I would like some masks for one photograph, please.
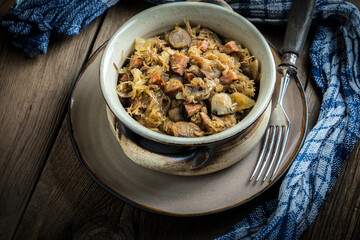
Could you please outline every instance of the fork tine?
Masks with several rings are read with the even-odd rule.
[[[270,130],[270,126],[268,129],[267,127],[264,143],[264,145],[262,149],[261,153],[259,157],[256,165],[252,174],[250,178],[250,182],[252,180],[256,173],[260,165],[262,159],[265,152],[268,141]]]
[[[269,166],[264,177],[263,181],[265,181],[268,176],[271,169],[275,161],[276,157],[278,153],[279,148],[282,136],[283,128],[285,126],[276,126],[275,133],[274,135],[277,135],[277,139],[276,144],[274,148],[274,152]],[[278,135],[276,134],[278,131]]]
[[[285,127],[286,129],[285,128],[285,133],[281,148],[281,151],[280,151],[277,163],[272,176],[270,179],[270,182],[274,178],[277,172],[281,162],[282,158],[284,152],[288,137],[290,127]]]
[[[264,161],[257,178],[256,181],[257,182],[259,180],[262,173],[268,161],[273,148],[274,141],[275,137],[275,130],[272,125],[271,127],[270,125],[271,130],[272,129],[271,133],[272,131],[271,141],[269,147],[269,149],[267,153]]]

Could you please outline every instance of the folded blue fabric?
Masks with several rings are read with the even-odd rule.
[[[217,240],[232,239],[297,239],[306,228],[315,221],[322,204],[330,192],[335,183],[340,171],[342,164],[360,137],[360,83],[359,79],[360,69],[359,63],[360,23],[360,12],[356,7],[343,1],[335,0],[318,0],[314,20],[316,28],[316,34],[310,50],[310,56],[314,78],[323,94],[323,98],[319,117],[316,124],[307,137],[299,153],[285,177],[281,185],[278,198],[263,204],[232,228],[229,232]],[[76,34],[95,18],[118,0],[107,1],[93,0],[88,1],[80,0],[71,1],[67,0],[60,1],[56,0],[28,0],[12,8],[8,15],[4,17],[2,23],[13,35],[13,44],[21,48],[31,56],[45,54],[51,30],[71,35]],[[292,2],[291,0],[233,0],[228,2],[233,9],[254,22],[276,23],[285,21]],[[174,1],[149,0],[147,1],[156,4]]]
[[[6,28],[11,34],[11,41],[13,45],[21,49],[31,57],[46,53],[50,37],[51,30],[68,35],[72,35],[77,34],[94,19],[103,13],[107,9],[119,0],[60,0],[26,0],[24,1],[18,1],[17,5],[10,8],[8,14],[1,19],[1,25]]]
[[[303,231],[314,222],[319,213],[322,204],[330,192],[339,175],[342,164],[360,137],[360,79],[359,54],[360,32],[360,12],[356,7],[343,1],[331,0],[317,1],[314,23],[316,27],[316,34],[310,50],[310,56],[314,78],[323,94],[323,98],[318,121],[306,138],[305,142],[285,177],[281,185],[278,198],[262,205],[257,208],[248,216],[238,223],[225,235],[218,238],[218,240],[233,239],[298,239]],[[292,1],[263,0],[253,1],[249,0],[247,4],[235,2],[231,5],[235,8],[239,6],[251,18],[253,12],[257,13],[253,20],[260,21],[264,19],[272,20],[276,18],[281,19],[288,10]]]

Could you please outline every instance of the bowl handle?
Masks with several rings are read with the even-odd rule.
[[[215,4],[223,7],[228,8],[228,9],[233,11],[233,10],[230,5],[223,0],[186,0],[189,2],[202,2]]]
[[[205,167],[214,157],[214,146],[210,145],[209,146],[191,147],[183,147],[166,145],[147,139],[136,134],[124,126],[119,121],[115,120],[115,129],[117,132],[117,137],[124,152],[131,160],[141,165],[158,170],[175,170],[179,171],[195,169]],[[141,158],[157,158],[156,162],[149,159],[146,161],[141,160]],[[139,154],[142,155],[138,160]]]

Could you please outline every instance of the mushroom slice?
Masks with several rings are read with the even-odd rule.
[[[176,107],[174,108],[173,108],[168,111],[169,117],[171,121],[176,122],[185,121],[185,120],[182,113],[182,109],[180,107]]]
[[[191,42],[191,38],[187,31],[182,28],[178,27],[176,27],[169,35],[169,42],[172,47],[176,49],[188,47],[189,46]]]
[[[231,114],[232,112],[232,104],[231,97],[226,93],[217,93],[212,97],[211,102],[211,112],[212,114],[220,116],[221,115]]]

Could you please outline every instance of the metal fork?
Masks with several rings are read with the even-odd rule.
[[[269,174],[276,159],[278,159],[277,163],[274,170],[270,181],[274,178],[280,165],[281,160],[284,152],[287,141],[291,123],[287,115],[283,106],[283,101],[288,84],[289,84],[290,78],[293,73],[290,71],[284,70],[287,71],[281,79],[281,82],[278,101],[272,113],[270,118],[268,127],[266,131],[265,136],[264,145],[260,154],[258,161],[252,174],[249,180],[252,180],[256,174],[256,173],[259,168],[261,163],[263,163],[256,179],[257,182],[260,178],[272,154],[272,157],[263,180],[264,182]],[[266,154],[264,159],[265,152]]]
[[[283,50],[282,61],[277,70],[282,74],[278,101],[271,115],[268,127],[265,134],[264,144],[254,170],[250,178],[250,182],[254,178],[261,164],[262,164],[261,168],[255,181],[259,181],[264,170],[268,168],[262,181],[266,180],[275,162],[277,162],[270,180],[271,182],[276,175],[282,160],[288,138],[291,123],[283,107],[283,100],[289,83],[292,76],[296,75],[297,71],[296,63],[297,59],[301,52],[309,30],[315,8],[316,0],[294,0],[292,4],[285,35]],[[270,163],[268,164],[271,155],[272,157]]]

